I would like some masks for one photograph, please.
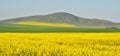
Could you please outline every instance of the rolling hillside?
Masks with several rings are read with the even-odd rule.
[[[68,13],[62,12],[57,12],[59,13],[55,13],[46,15],[39,15],[31,16],[16,18],[11,19],[7,20],[1,20],[0,23],[0,32],[30,32],[28,33],[33,32],[31,33],[36,32],[120,32],[120,25],[119,23],[115,23],[110,21],[105,20],[93,19],[88,19],[76,16]]]
[[[28,25],[36,25],[34,23],[38,23],[39,21],[39,27],[40,25],[43,26],[47,26],[47,24],[51,24],[48,26],[52,25],[51,26],[57,25],[59,27],[60,25],[60,28],[62,24],[66,24],[66,26],[63,25],[63,27],[67,27],[68,25],[68,27],[75,26],[83,28],[99,28],[114,27],[120,27],[120,24],[119,23],[115,23],[110,21],[97,19],[88,19],[79,17],[68,13],[62,12],[58,12],[56,13],[45,15],[39,15],[24,17],[16,18],[7,20],[3,20],[2,22],[7,23],[11,23],[16,24],[14,23],[19,24],[24,24],[23,23],[19,23],[21,22],[25,22],[24,23],[25,24]],[[41,22],[45,24],[40,24]],[[31,21],[32,23],[30,23]]]

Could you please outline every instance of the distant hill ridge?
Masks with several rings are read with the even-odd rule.
[[[69,13],[63,12],[56,12],[58,13],[54,13],[46,15],[37,15],[33,16],[21,17],[12,19],[4,20],[1,22],[8,23],[14,23],[26,21],[42,22],[49,23],[56,23],[54,24],[58,23],[61,24],[59,23],[64,24],[70,24],[80,27],[88,27],[86,28],[91,27],[99,27],[97,28],[102,27],[120,27],[120,24],[118,23],[113,22],[105,20],[95,19],[90,19],[79,17]]]

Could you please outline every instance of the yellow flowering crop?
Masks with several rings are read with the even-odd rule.
[[[67,24],[55,23],[51,23],[41,22],[29,21],[21,21],[23,22],[12,23],[14,24],[18,24],[27,25],[31,25],[44,26],[51,26],[64,27],[77,27],[75,25],[71,24]]]
[[[0,56],[120,56],[120,33],[0,33]]]

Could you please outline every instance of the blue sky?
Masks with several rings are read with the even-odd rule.
[[[67,12],[81,17],[88,18],[95,18],[109,20],[117,22],[120,22],[120,0],[0,0],[0,20],[5,19],[13,18],[18,17],[26,16],[37,15],[41,15],[48,14],[56,12]]]

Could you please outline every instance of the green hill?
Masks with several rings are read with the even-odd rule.
[[[0,23],[0,32],[120,32],[120,28],[119,30],[120,24],[118,23],[117,23],[105,20],[95,19],[88,19],[76,16],[68,13],[62,12],[57,12],[59,13],[55,13],[46,15],[39,15],[31,16],[23,17],[15,18],[7,20],[1,20]]]

